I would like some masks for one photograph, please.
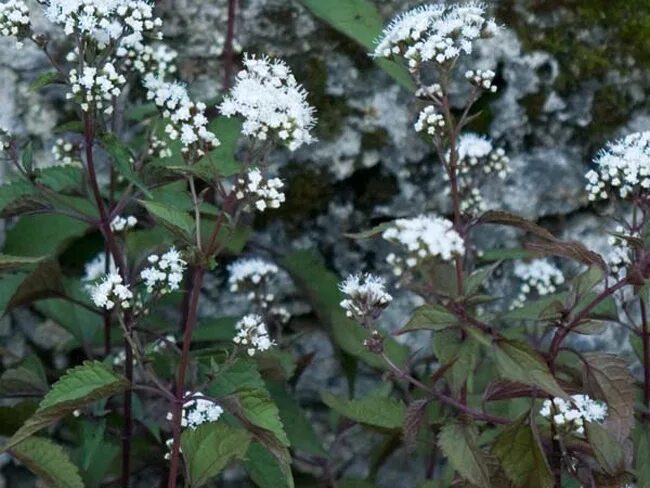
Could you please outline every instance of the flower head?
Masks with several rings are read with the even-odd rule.
[[[529,262],[516,262],[513,274],[522,281],[518,296],[510,308],[515,308],[523,306],[527,296],[534,291],[540,296],[544,296],[555,292],[558,286],[563,284],[565,280],[563,273],[552,263],[545,259],[536,259]]]
[[[376,320],[384,309],[389,305],[392,300],[392,296],[385,291],[385,279],[371,274],[357,274],[348,276],[343,282],[339,284],[339,289],[347,297],[339,303],[341,307],[346,310],[346,315],[351,318],[354,318],[364,323],[366,319]]]
[[[587,182],[586,189],[589,194],[589,200],[607,199],[610,193],[617,194],[622,198],[627,198],[648,190],[650,186],[650,131],[632,134],[608,144],[598,155],[594,161],[596,168],[589,171],[586,175]]]
[[[25,2],[21,0],[9,0],[4,3],[0,3],[0,35],[10,37],[16,37],[16,44],[18,48],[22,47],[22,40],[30,36],[30,19],[29,10]]]
[[[260,315],[250,314],[245,316],[237,322],[235,327],[237,332],[233,340],[235,344],[244,346],[249,356],[253,356],[257,352],[262,352],[271,348],[275,343],[269,336],[267,328]]]
[[[244,69],[238,73],[235,85],[219,107],[222,114],[227,117],[238,115],[244,117],[243,133],[262,141],[274,137],[293,151],[305,144],[311,144],[314,140],[311,131],[315,125],[314,108],[307,103],[307,94],[303,87],[297,83],[288,66],[282,60],[272,60],[266,57],[258,58],[254,56],[244,55]]]
[[[131,215],[124,217],[118,215],[114,217],[110,224],[110,227],[113,232],[121,232],[134,228],[138,221],[135,216]]]
[[[429,62],[444,64],[457,58],[462,54],[471,54],[475,40],[492,36],[499,30],[494,20],[486,17],[484,5],[479,3],[448,5],[441,3],[423,6],[411,10],[394,19],[384,30],[377,41],[373,56],[388,58],[395,56],[404,58],[408,63],[409,69],[416,71],[422,63]]]
[[[118,72],[112,63],[108,62],[100,68],[89,66],[85,66],[81,72],[76,69],[72,69],[69,74],[70,87],[71,91],[67,94],[67,99],[72,99],[78,102],[84,112],[88,112],[93,109],[102,110],[108,114],[112,113],[113,109],[111,102],[114,98],[120,95],[121,89],[126,82],[126,78]]]
[[[101,252],[91,261],[85,264],[85,274],[82,280],[85,284],[86,289],[90,290],[95,282],[107,273],[106,262],[106,252]],[[117,268],[113,259],[112,255],[109,255],[109,261],[108,274],[117,274]]]
[[[283,181],[278,178],[272,178],[268,179],[263,176],[260,170],[256,168],[252,168],[247,171],[246,175],[238,180],[235,195],[238,200],[246,200],[250,202],[256,210],[263,212],[268,208],[275,209],[279,208],[286,198],[282,189],[284,185]],[[250,210],[251,206],[246,204],[245,210]]]
[[[148,257],[148,261],[151,265],[141,271],[140,275],[149,293],[157,292],[163,294],[169,293],[178,289],[183,278],[183,272],[185,271],[187,263],[183,260],[180,252],[173,247],[161,256],[153,254]]]
[[[213,401],[207,398],[203,398],[201,393],[194,393],[187,391],[185,394],[185,401],[182,410],[181,427],[186,428],[195,429],[200,425],[204,423],[217,421],[223,413],[223,408]],[[172,421],[173,414],[168,412],[166,419]]]
[[[558,397],[552,400],[548,399],[544,401],[540,410],[540,415],[550,420],[558,427],[565,431],[574,433],[578,435],[585,435],[584,422],[603,423],[607,417],[608,409],[605,403],[591,399],[588,395],[577,394],[572,396],[570,402]]]
[[[133,294],[127,285],[123,284],[122,277],[116,273],[110,273],[99,283],[90,288],[91,299],[96,306],[107,310],[111,310],[117,305],[124,309],[130,308]]]

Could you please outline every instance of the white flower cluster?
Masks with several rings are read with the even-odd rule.
[[[94,259],[87,263],[85,265],[84,269],[85,273],[81,280],[85,283],[85,288],[89,291],[93,288],[93,284],[100,278],[107,274],[106,263],[106,253],[101,251]],[[117,268],[113,259],[110,255],[109,260],[108,274],[112,275],[117,273]]]
[[[183,146],[182,151],[187,154],[192,150],[196,150],[196,155],[203,156],[205,152],[217,147],[220,143],[215,134],[207,129],[208,120],[205,114],[206,105],[202,102],[192,103],[185,87],[178,83],[165,81],[149,73],[144,79],[144,85],[147,90],[147,98],[153,101],[162,111],[163,116],[169,119],[169,123],[165,126],[165,131],[173,141],[179,139]]]
[[[615,228],[615,233],[618,235],[610,235],[608,238],[608,242],[611,247],[611,251],[607,254],[606,259],[612,273],[617,276],[622,273],[632,261],[632,250],[629,241],[625,238],[640,238],[641,236],[639,232],[633,233],[629,233],[621,224]]]
[[[112,310],[117,303],[121,308],[125,309],[130,307],[133,294],[127,285],[123,284],[122,277],[117,273],[111,273],[105,276],[104,280],[99,283],[94,285],[90,290],[91,298],[93,302],[97,307]]]
[[[121,232],[134,228],[138,221],[136,217],[131,215],[124,217],[118,215],[114,217],[110,224],[110,227],[113,232]]]
[[[433,99],[434,100],[442,98],[444,94],[441,85],[437,83],[432,84],[424,86],[420,86],[415,92],[415,96],[419,98]]]
[[[247,171],[246,177],[238,179],[238,187],[235,195],[238,200],[251,199],[255,207],[258,211],[262,212],[269,208],[275,209],[279,208],[281,204],[285,202],[285,195],[282,191],[284,184],[281,179],[277,178],[265,179],[259,169],[254,168]]]
[[[185,395],[186,400],[183,405],[181,423],[181,427],[186,428],[195,429],[204,423],[217,421],[223,413],[223,408],[210,399],[203,398],[201,393],[194,393],[187,391]],[[173,414],[169,411],[166,417],[170,422],[173,418]]]
[[[587,395],[578,394],[572,396],[570,402],[558,397],[552,400],[548,399],[544,401],[539,414],[553,422],[556,426],[579,435],[584,435],[584,422],[592,422],[601,423],[605,421],[608,411],[607,405],[603,402],[593,400]]]
[[[365,320],[376,320],[392,300],[392,296],[385,291],[385,280],[381,277],[370,274],[358,274],[348,276],[339,286],[340,291],[347,297],[340,302],[340,306],[346,311],[346,316],[357,320],[366,326]]]
[[[242,133],[263,141],[275,136],[293,152],[304,144],[311,144],[314,140],[311,131],[315,125],[314,108],[307,103],[307,92],[296,81],[288,66],[282,60],[271,60],[266,57],[258,58],[254,56],[244,55],[244,69],[238,73],[235,85],[219,106],[222,115],[228,117],[239,115],[244,118]]]
[[[81,145],[59,138],[55,142],[51,150],[53,156],[56,163],[60,165],[81,166],[82,164],[80,157]]]
[[[512,309],[523,306],[527,296],[534,291],[540,296],[544,296],[555,292],[558,286],[562,285],[565,281],[563,273],[553,264],[545,259],[536,259],[529,262],[516,262],[514,270],[514,275],[523,282],[521,286],[517,297],[513,302],[511,306]]]
[[[183,260],[180,252],[173,247],[161,256],[153,254],[148,257],[148,262],[153,265],[142,270],[140,275],[149,293],[157,292],[164,294],[177,290],[183,278],[183,272],[185,271],[187,263]]]
[[[30,35],[30,21],[29,10],[25,2],[21,0],[9,0],[4,3],[0,3],[0,35],[8,37],[12,36],[16,38],[16,47],[20,49],[23,45],[22,40]]]
[[[393,266],[394,273],[398,276],[402,274],[404,264],[409,268],[414,268],[418,263],[427,258],[434,257],[447,261],[456,256],[464,254],[465,248],[463,239],[453,228],[452,222],[444,218],[433,215],[423,215],[410,219],[398,219],[387,229],[382,234],[382,238],[405,247],[409,255],[405,260],[392,253],[387,258],[387,262]]]
[[[103,110],[106,114],[111,114],[113,110],[111,102],[113,98],[119,96],[122,86],[126,83],[126,79],[122,74],[118,73],[112,63],[107,63],[100,69],[90,66],[85,66],[81,74],[78,73],[77,69],[72,69],[69,74],[69,79],[71,88],[71,92],[67,94],[67,98],[76,100],[80,105],[84,112],[88,112],[92,109]]]
[[[111,42],[119,39],[129,44],[134,44],[141,41],[145,32],[160,38],[158,30],[162,25],[162,20],[154,16],[152,4],[144,0],[49,0],[45,9],[45,15],[53,23],[64,26],[66,36],[78,32],[97,42],[100,48],[104,48]]]
[[[482,70],[478,69],[476,70],[468,70],[465,74],[465,78],[473,84],[483,90],[489,91],[492,93],[496,93],[497,89],[496,85],[493,85],[493,80],[495,76],[495,72],[491,70]]]
[[[128,70],[134,70],[141,75],[145,75],[151,73],[160,78],[173,74],[178,70],[174,62],[178,55],[178,52],[164,44],[149,45],[139,42],[131,45],[122,43],[116,51],[116,57],[122,60],[124,68]]]
[[[418,132],[424,132],[429,135],[435,136],[439,130],[445,127],[445,121],[443,116],[435,111],[435,106],[429,105],[420,112],[418,119],[414,125],[415,131]]]
[[[418,7],[403,14],[396,18],[386,27],[377,41],[376,47],[373,53],[374,57],[388,57],[399,56],[405,58],[411,71],[416,71],[423,62],[434,62],[441,64],[454,60],[462,54],[471,54],[475,39],[491,37],[499,30],[493,18],[485,18],[485,7],[477,2],[459,5],[446,5],[442,3]]]
[[[245,291],[265,285],[279,272],[279,268],[274,264],[258,258],[250,258],[246,259],[239,259],[228,266],[228,270],[230,274],[228,281],[231,292],[236,292]]]
[[[161,159],[165,159],[171,157],[173,153],[171,149],[165,140],[159,138],[153,135],[149,144],[148,155],[154,157]]]
[[[271,348],[275,343],[269,336],[267,328],[260,315],[254,314],[250,314],[245,316],[236,323],[235,327],[237,332],[233,340],[234,343],[245,347],[249,356],[254,356],[256,352],[262,352]]]
[[[650,189],[650,131],[630,134],[624,138],[608,144],[598,155],[594,161],[596,169],[590,170],[586,175],[587,182],[586,189],[589,194],[589,199],[593,201],[608,198],[608,191],[617,192],[621,198],[626,198],[634,194],[639,194]]]

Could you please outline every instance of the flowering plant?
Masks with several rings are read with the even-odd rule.
[[[431,148],[445,203],[413,215],[402,214],[349,238],[372,239],[385,259],[376,261],[372,274],[358,268],[341,281],[306,249],[291,251],[246,243],[256,216],[270,217],[291,199],[291,188],[274,170],[271,151],[310,151],[317,123],[309,95],[287,62],[258,54],[242,54],[235,77],[232,9],[224,49],[225,81],[217,100],[199,101],[178,77],[177,53],[163,42],[164,23],[148,0],[48,0],[42,3],[44,16],[67,37],[58,44],[34,28],[27,3],[13,0],[0,4],[0,34],[42,50],[51,67],[33,86],[59,92],[74,115],[50,141],[53,165],[35,161],[32,143],[14,135],[10,128],[0,130],[0,156],[10,169],[11,180],[0,187],[0,213],[27,238],[8,242],[0,259],[4,314],[27,307],[66,333],[60,347],[73,367],[52,361],[50,386],[42,361],[35,354],[11,365],[0,377],[0,392],[17,401],[0,407],[4,451],[51,485],[66,487],[134,486],[155,479],[169,487],[205,485],[220,477],[269,488],[304,486],[356,486],[340,459],[346,433],[360,425],[378,439],[367,486],[375,486],[380,463],[397,451],[425,459],[421,488],[441,486],[496,487],[650,486],[645,460],[650,454],[650,328],[647,317],[650,264],[650,132],[635,133],[605,145],[586,174],[585,199],[598,206],[614,200],[621,211],[604,256],[578,242],[562,240],[533,221],[497,209],[487,190],[516,171],[501,143],[476,132],[480,103],[499,91],[499,68],[471,67],[477,46],[501,31],[483,4],[442,2],[416,8],[397,17],[381,32],[370,55],[398,79],[410,76],[416,109],[412,129]],[[326,329],[340,366],[347,395],[322,389],[318,407],[333,435],[320,435],[294,393],[304,371],[322,367],[310,352],[295,360],[295,339],[314,322]],[[631,365],[623,357],[579,346],[577,335],[594,335],[618,326],[628,329],[639,365]],[[522,247],[514,249],[480,249],[481,235],[497,225],[522,235]],[[293,318],[280,296],[281,282],[302,298],[303,316]],[[221,279],[224,291],[215,316],[209,283]],[[399,294],[407,294],[419,305],[403,317],[397,305]],[[506,292],[497,285],[505,275],[516,285]]]

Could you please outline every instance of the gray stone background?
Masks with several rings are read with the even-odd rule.
[[[539,221],[559,236],[579,240],[595,250],[606,251],[606,232],[612,225],[612,208],[588,206],[582,178],[596,152],[610,139],[634,131],[650,129],[648,102],[650,35],[650,8],[644,0],[499,0],[488,5],[504,28],[499,37],[481,44],[467,66],[495,69],[500,92],[481,101],[482,114],[472,128],[488,135],[509,154],[513,171],[506,181],[485,189],[491,207],[505,209]],[[256,221],[256,233],[247,251],[267,256],[270,249],[318,248],[330,267],[342,275],[363,270],[390,275],[383,262],[388,246],[376,240],[358,242],[343,238],[343,233],[366,229],[380,221],[427,211],[444,213],[447,209],[440,170],[430,147],[411,129],[418,112],[412,96],[372,63],[363,49],[310,14],[297,0],[241,0],[235,36],[244,51],[282,57],[293,67],[297,79],[305,85],[318,112],[317,143],[292,155],[280,150],[273,155],[273,167],[288,184],[286,205]],[[167,41],[179,52],[180,75],[197,97],[207,99],[220,94],[223,75],[222,49],[227,19],[226,0],[161,0]],[[29,45],[17,56],[12,41],[0,39],[0,124],[11,127],[17,135],[35,137],[42,160],[46,165],[52,141],[51,130],[71,113],[61,96],[51,92],[30,92],[29,83],[47,67],[43,56]],[[297,386],[302,405],[313,406],[312,415],[327,444],[334,439],[318,396],[321,389],[344,391],[345,382],[326,335],[307,320],[309,309],[286,278],[278,292],[304,328],[295,347],[300,352],[316,352],[315,366],[308,369]],[[373,438],[356,427],[337,441],[336,458],[350,475],[365,476]],[[417,456],[398,451],[380,471],[378,487],[414,487],[425,465]],[[240,315],[247,304],[220,292],[225,277],[218,273],[212,277],[201,314]],[[391,330],[400,326],[419,298],[398,290],[395,301],[383,318],[383,326]],[[478,245],[484,248],[517,246],[517,233],[501,231],[482,235]],[[385,19],[420,2],[393,0],[375,1]],[[20,349],[25,343],[15,326],[3,324],[4,343]],[[624,339],[607,337],[599,343],[615,349],[625,347]],[[360,388],[372,388],[374,375],[360,373]],[[506,275],[495,286],[511,288]]]

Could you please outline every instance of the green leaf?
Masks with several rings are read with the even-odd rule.
[[[214,317],[200,320],[192,332],[192,342],[199,342],[231,341],[235,335],[235,325],[239,318],[235,317]]]
[[[499,374],[503,378],[537,387],[550,394],[557,397],[567,398],[568,396],[559,385],[549,370],[547,365],[543,358],[526,344],[521,342],[506,340],[498,340],[493,343],[493,353]]]
[[[4,250],[6,254],[37,257],[58,254],[72,240],[85,234],[88,229],[88,225],[73,218],[61,215],[53,215],[31,215],[22,217],[7,233]]]
[[[452,467],[464,478],[474,484],[483,488],[488,488],[491,486],[485,453],[478,447],[478,433],[475,425],[468,425],[457,423],[449,423],[441,428],[438,438],[438,444],[440,448],[449,461]]]
[[[252,442],[249,447],[244,464],[245,469],[255,484],[261,488],[293,488],[294,484],[290,469],[283,467],[274,455],[257,442]]]
[[[171,231],[187,239],[191,239],[195,228],[194,221],[187,212],[185,212],[171,206],[153,201],[148,201],[140,200],[140,203],[163,225]]]
[[[63,192],[68,190],[77,189],[81,187],[83,180],[83,174],[82,169],[74,166],[69,165],[65,166],[56,166],[38,169],[36,175],[36,181],[41,184],[46,186],[57,192]]]
[[[12,436],[21,426],[35,411],[37,407],[37,402],[32,400],[25,400],[13,406],[0,406],[0,435],[8,437]]]
[[[27,181],[21,180],[16,181],[0,185],[0,213],[5,215],[13,213],[13,209],[18,208],[32,202],[38,195],[33,185]]]
[[[456,316],[439,305],[431,305],[425,304],[415,310],[414,314],[404,327],[396,333],[401,334],[415,330],[429,330],[440,331],[458,324],[458,320]]]
[[[59,125],[53,129],[53,134],[68,133],[66,132],[83,133],[84,131],[84,127],[82,122],[78,120],[72,120]]]
[[[274,401],[278,408],[281,420],[292,448],[320,457],[327,457],[327,454],[322,445],[320,440],[311,423],[294,397],[283,385],[275,383],[269,385],[269,390]]]
[[[0,394],[7,395],[15,395],[19,394],[32,395],[41,395],[45,393],[49,387],[43,366],[37,355],[29,355],[20,364],[15,367],[5,370],[0,378]]]
[[[33,437],[24,440],[11,449],[11,454],[50,486],[57,488],[85,488],[77,467],[72,463],[63,449],[48,439]]]
[[[86,361],[82,365],[69,369],[53,386],[40,403],[36,412],[12,437],[2,449],[6,450],[14,446],[41,429],[53,423],[78,408],[123,391],[128,388],[129,384],[125,378],[116,374],[100,362],[96,361]]]
[[[375,41],[382,31],[384,23],[375,6],[369,0],[331,0],[327,1],[319,0],[300,0],[311,12],[338,30],[358,43],[369,52],[373,50]],[[377,64],[409,91],[413,91],[416,87],[410,76],[404,68],[390,61],[384,60],[377,60]]]
[[[234,363],[220,370],[216,379],[208,390],[210,395],[214,397],[222,397],[233,394],[240,390],[258,390],[263,392],[265,388],[264,382],[258,370],[254,361],[246,359],[240,359]]]
[[[327,326],[336,345],[350,355],[358,358],[370,365],[377,368],[388,369],[384,360],[378,355],[368,351],[363,347],[363,342],[367,337],[367,331],[346,316],[340,305],[342,297],[338,287],[339,279],[335,274],[325,268],[319,255],[311,249],[292,253],[284,259],[283,264],[314,309],[321,323]],[[401,364],[405,362],[409,353],[407,347],[399,344],[390,337],[386,337],[384,342],[385,352],[394,363]]]
[[[468,378],[474,373],[478,358],[478,342],[468,337],[463,337],[460,329],[447,329],[436,334],[433,340],[433,350],[442,368],[449,366],[444,375],[453,391],[457,393],[461,391],[466,386]],[[474,330],[470,328],[466,330]]]
[[[202,486],[210,479],[222,471],[228,464],[234,460],[243,458],[248,450],[251,438],[249,433],[243,429],[229,426],[222,421],[206,423],[201,425],[195,429],[185,429],[182,434],[181,439],[182,454],[185,459],[191,486],[196,487]]]
[[[56,70],[52,70],[41,74],[30,84],[30,90],[35,92],[48,85],[53,84],[59,81],[59,74]]]
[[[564,309],[567,298],[569,296],[567,292],[560,292],[539,298],[539,299],[526,302],[522,307],[515,308],[501,317],[506,320],[532,320],[549,321],[557,319]]]
[[[31,174],[33,167],[33,145],[31,140],[27,142],[27,143],[23,149],[21,155],[21,161],[23,169],[29,174]]]
[[[591,422],[585,422],[585,430],[587,439],[593,450],[595,459],[608,475],[616,476],[623,473],[625,469],[625,460],[622,446],[610,434],[604,427],[597,423]]]
[[[289,447],[290,443],[281,420],[278,409],[268,393],[264,390],[241,390],[236,393],[245,416],[250,422],[256,426],[272,432],[277,440],[284,446]]]
[[[321,398],[326,405],[341,415],[366,425],[388,429],[401,429],[405,419],[406,411],[406,407],[401,401],[388,397],[373,395],[358,399],[349,400],[326,391],[321,392]]]
[[[221,144],[198,162],[197,166],[203,169],[209,175],[224,178],[237,174],[241,171],[242,166],[235,158],[235,154],[242,126],[242,121],[235,117],[228,117],[220,116],[213,120],[209,125],[209,130],[216,134]]]
[[[44,257],[32,257],[16,256],[4,254],[0,254],[0,272],[5,272],[17,270],[25,267],[29,267],[40,262]]]
[[[529,423],[524,420],[515,423],[507,427],[494,441],[492,451],[499,461],[504,472],[517,488],[554,488],[554,478],[550,467],[546,458],[538,436]]]
[[[34,270],[27,275],[14,292],[5,307],[4,312],[6,313],[17,307],[31,303],[37,300],[56,296],[60,296],[66,292],[63,285],[61,271],[57,262],[53,260],[40,260]]]
[[[100,139],[104,147],[114,160],[116,171],[128,181],[136,186],[149,198],[151,198],[151,194],[142,180],[136,173],[133,167],[133,159],[129,150],[118,138],[114,133],[107,133],[102,135]]]
[[[485,283],[499,266],[501,263],[500,261],[491,265],[479,268],[472,272],[465,282],[465,295],[468,296],[473,294],[477,292]]]

